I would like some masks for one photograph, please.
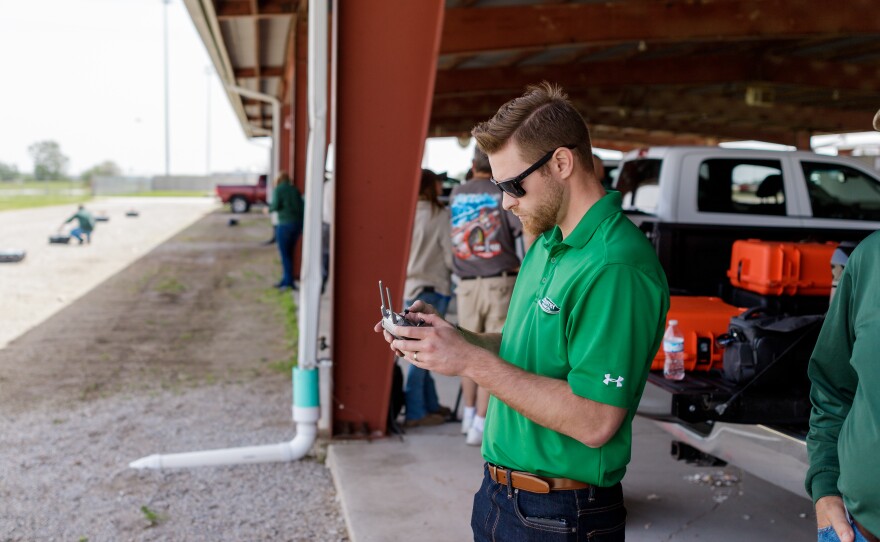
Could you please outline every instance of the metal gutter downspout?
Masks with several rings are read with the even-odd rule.
[[[320,305],[321,273],[321,242],[322,200],[326,142],[327,54],[327,0],[312,0],[309,10],[309,119],[311,127],[308,144],[305,228],[303,258],[302,291],[299,308],[300,323],[299,366],[293,369],[293,418],[296,424],[296,434],[293,440],[277,444],[162,455],[156,454],[133,461],[128,466],[138,469],[160,469],[286,461],[298,460],[310,450],[317,436],[317,425],[320,415],[320,399],[317,360],[317,330]],[[260,99],[269,98],[273,105],[273,176],[277,175],[280,125],[280,102],[273,97],[235,87],[230,88],[242,94]]]
[[[272,184],[279,174],[280,168],[280,152],[281,108],[281,102],[273,96],[234,85],[227,84],[226,88],[231,91],[243,96],[270,103],[272,107],[272,140],[271,155],[272,157],[270,174],[267,180],[267,201],[271,201]]]

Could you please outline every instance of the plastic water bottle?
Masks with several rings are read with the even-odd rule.
[[[665,355],[665,360],[663,373],[666,379],[675,380],[681,380],[685,377],[684,358],[684,338],[678,326],[677,320],[670,320],[666,331],[663,338],[663,348]]]

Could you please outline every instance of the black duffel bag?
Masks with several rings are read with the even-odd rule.
[[[755,307],[731,319],[728,333],[717,338],[718,345],[724,347],[723,362],[724,377],[735,383],[744,384],[755,380],[754,385],[762,387],[783,382],[789,385],[796,382],[807,383],[807,366],[824,319],[824,315],[789,316],[767,315],[761,307]]]

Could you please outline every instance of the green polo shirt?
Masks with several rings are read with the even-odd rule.
[[[669,297],[666,278],[653,249],[643,233],[622,213],[620,192],[610,192],[589,209],[572,233],[564,240],[558,227],[538,238],[525,257],[514,288],[500,348],[500,358],[534,374],[566,380],[574,394],[599,402],[628,409],[628,413],[617,433],[602,447],[592,449],[572,438],[539,425],[495,398],[491,397],[481,453],[489,463],[546,476],[568,478],[605,487],[618,483],[623,477],[631,455],[631,423],[643,391],[651,363],[663,336]]]

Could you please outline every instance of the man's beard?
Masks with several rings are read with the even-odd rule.
[[[537,236],[553,228],[558,222],[559,214],[563,201],[563,187],[551,178],[545,184],[546,189],[544,198],[536,207],[534,211],[527,215],[517,215],[520,219],[523,225],[525,232],[533,236]]]

